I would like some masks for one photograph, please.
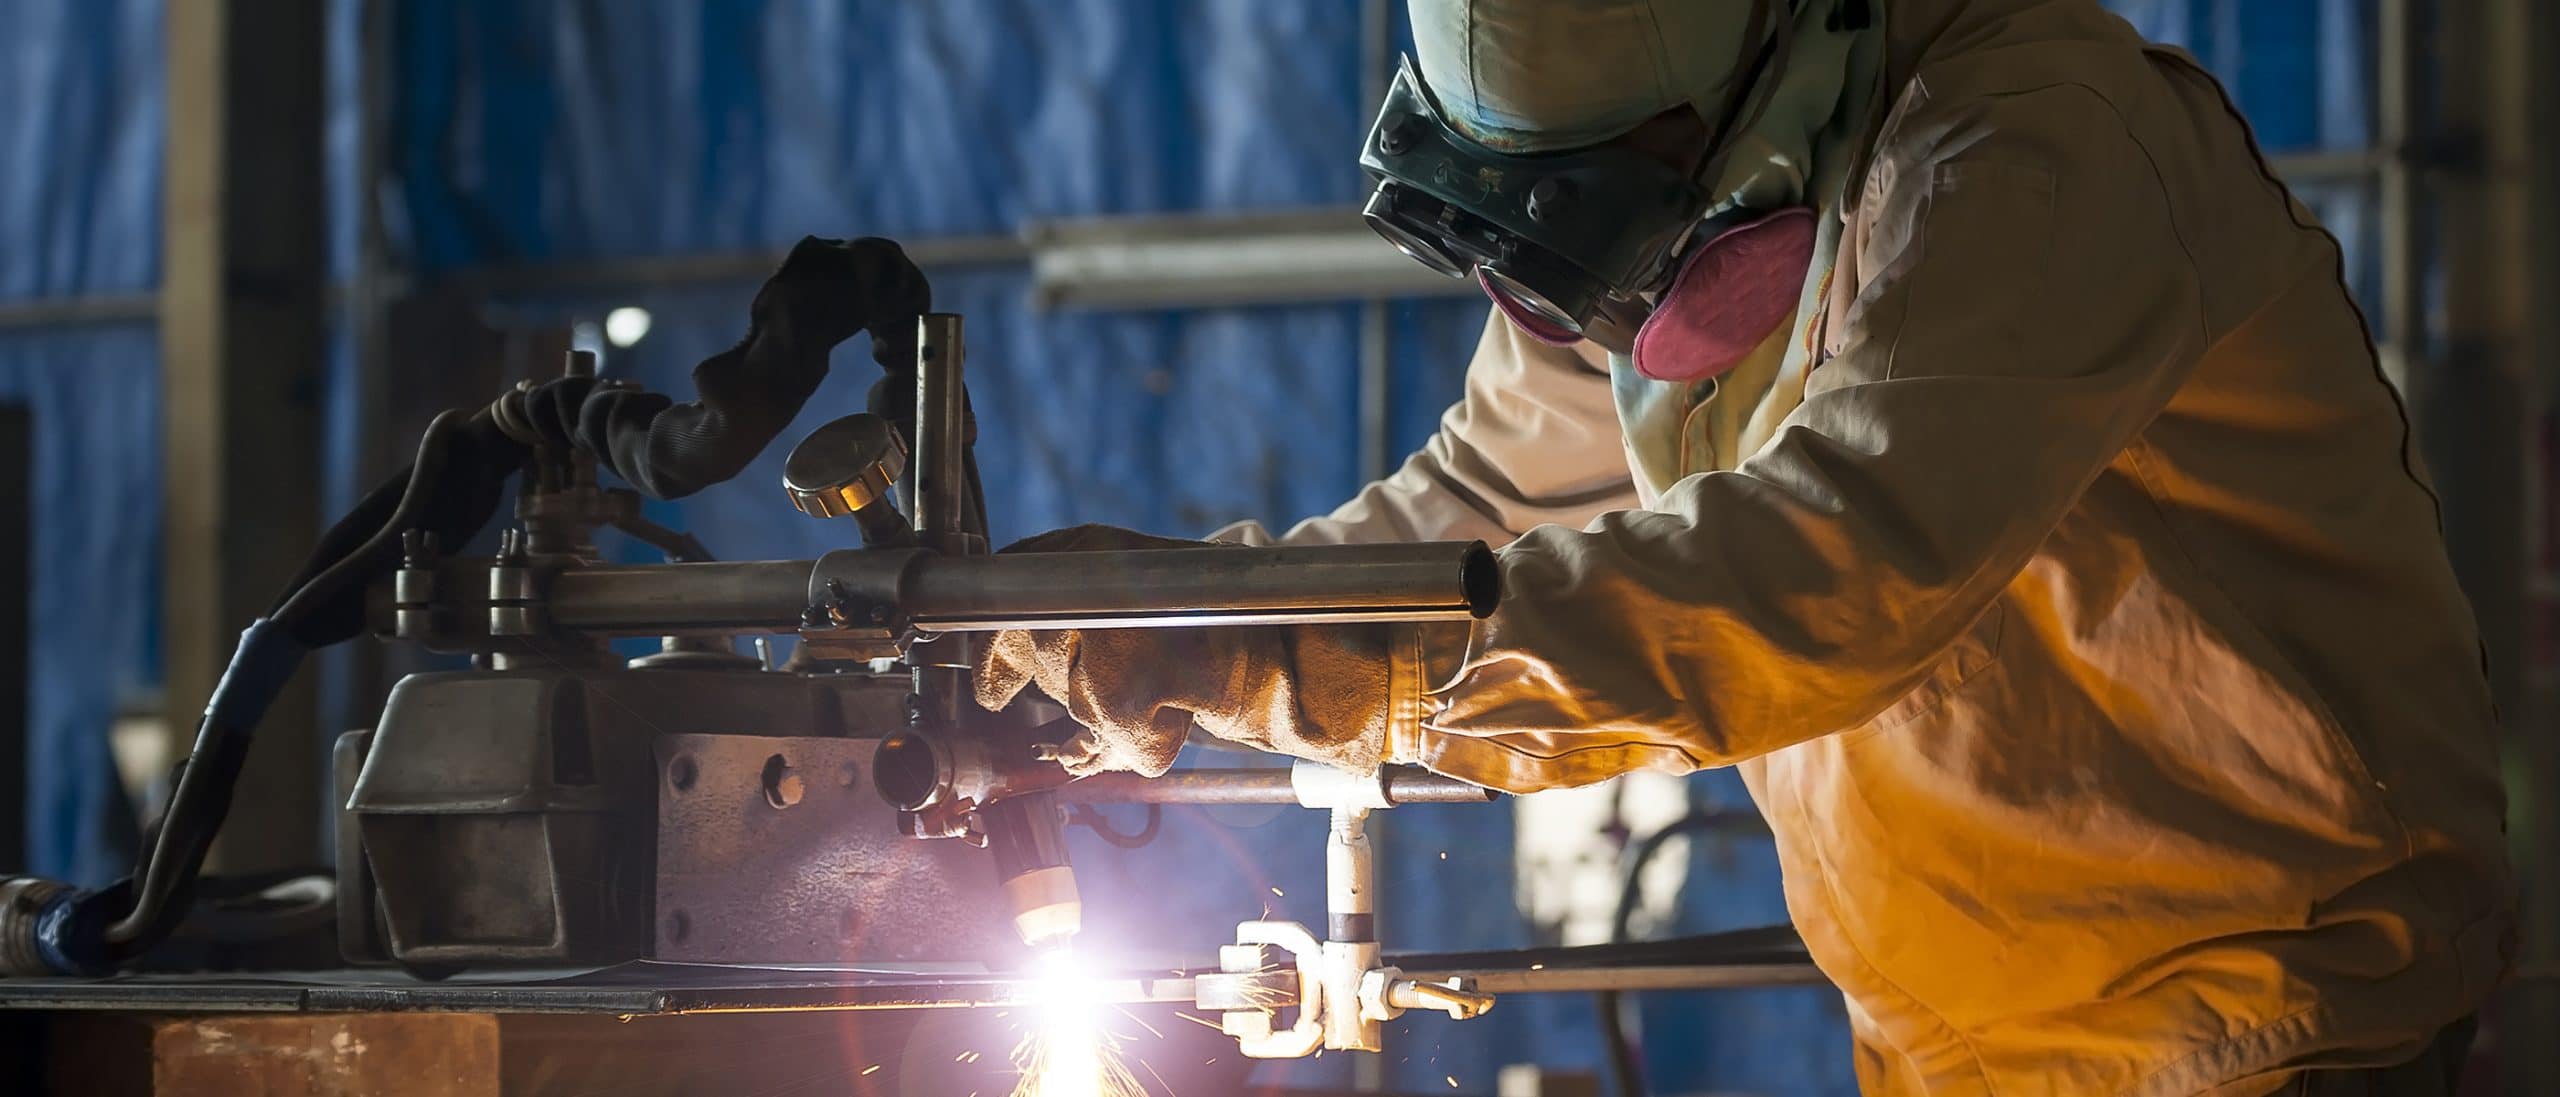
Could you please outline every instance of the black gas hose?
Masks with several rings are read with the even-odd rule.
[[[1610,940],[1611,946],[1630,947],[1633,915],[1641,899],[1641,878],[1647,865],[1672,839],[1691,834],[1724,831],[1748,831],[1765,833],[1765,822],[1756,812],[1698,808],[1647,836],[1635,847],[1626,864],[1624,880],[1613,916]],[[1602,991],[1594,995],[1597,1017],[1610,1055],[1617,1097],[1644,1097],[1648,1090],[1643,1077],[1641,1055],[1632,1035],[1628,1007],[1632,1002],[1618,991]]]

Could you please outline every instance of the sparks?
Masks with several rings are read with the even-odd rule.
[[[1145,1097],[1145,1091],[1121,1058],[1120,1041],[1101,1026],[1104,1002],[1094,981],[1080,969],[1072,953],[1062,949],[1041,957],[1032,989],[1031,1025],[1011,1059],[1022,1075],[1012,1097]]]

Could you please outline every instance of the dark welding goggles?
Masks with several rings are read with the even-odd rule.
[[[1377,185],[1363,213],[1372,228],[1409,256],[1450,277],[1474,275],[1488,294],[1529,333],[1552,342],[1571,342],[1608,324],[1624,335],[1648,308],[1640,296],[1667,286],[1678,256],[1710,207],[1710,196],[1697,180],[1717,178],[1730,140],[1755,122],[1786,68],[1795,13],[1805,0],[1753,0],[1742,44],[1702,169],[1695,179],[1635,149],[1613,144],[1553,153],[1507,154],[1485,147],[1450,127],[1408,58],[1403,60],[1359,159]],[[1867,0],[1848,0],[1838,11],[1844,26],[1865,27],[1869,19]]]
[[[1472,275],[1515,316],[1535,318],[1533,333],[1564,340],[1577,338],[1610,301],[1631,302],[1668,281],[1673,259],[1707,208],[1709,196],[1693,180],[1649,155],[1615,145],[1552,153],[1508,154],[1476,143],[1449,127],[1407,58],[1395,76],[1359,161],[1377,185],[1363,213],[1371,227],[1404,253],[1451,278]]]

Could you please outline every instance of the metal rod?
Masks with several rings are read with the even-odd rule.
[[[158,320],[160,299],[155,291],[133,293],[46,297],[0,303],[0,330],[149,323]]]
[[[2414,140],[2421,106],[2418,74],[2423,43],[2418,39],[2414,0],[2379,0],[2377,15],[2377,67],[2376,142],[2383,154],[2378,173],[2383,329],[2380,333],[2386,375],[2406,392],[2426,344],[2426,284],[2422,266],[2425,260],[2418,209],[2421,181],[2414,157]]]
[[[1715,965],[1673,965],[1581,968],[1412,970],[1404,973],[1407,978],[1437,983],[1454,978],[1468,981],[1471,989],[1485,993],[1558,993],[1620,991],[1694,990],[1823,985],[1829,980],[1811,963]]]
[[[494,265],[460,270],[435,278],[435,284],[486,297],[563,292],[634,292],[733,283],[751,286],[771,275],[787,255],[787,251],[756,251]],[[1019,267],[1030,262],[1031,248],[1015,236],[957,236],[901,241],[901,248],[920,266],[930,271],[990,267]]]
[[[1363,302],[1360,312],[1359,345],[1359,400],[1360,476],[1371,481],[1383,479],[1393,471],[1393,367],[1391,314],[1387,300],[1375,298]]]
[[[958,552],[956,538],[966,530],[964,354],[962,320],[958,314],[932,313],[919,318],[916,432],[914,469],[915,499],[914,528],[924,545],[946,552]]]
[[[34,505],[32,497],[36,420],[27,405],[0,403],[0,759],[26,760],[30,726],[28,700],[31,685],[30,642]],[[13,765],[9,776],[0,778],[0,872],[23,872],[31,865],[26,828],[36,772]]]
[[[1068,802],[1095,804],[1140,803],[1212,805],[1288,805],[1300,803],[1288,768],[1180,769],[1154,779],[1126,773],[1104,773],[1086,777],[1064,786],[1059,795]],[[1386,770],[1387,799],[1393,804],[1448,803],[1486,803],[1499,795],[1487,788],[1413,767],[1397,766]]]
[[[242,979],[173,981],[167,977],[130,977],[121,980],[23,979],[0,980],[0,1011],[21,1009],[198,1012],[369,1012],[432,1009],[493,1013],[615,1013],[809,1012],[883,1009],[998,1008],[1036,1003],[1055,991],[1039,979],[801,967],[766,969],[770,984],[729,981],[688,982],[684,974],[670,974],[664,982],[627,985],[586,982],[576,978],[497,983],[421,983],[387,978],[361,984]],[[1434,980],[1465,977],[1487,993],[1588,993],[1602,979],[1622,990],[1714,989],[1814,985],[1823,981],[1809,963],[1591,968],[1406,970],[1406,977]],[[1078,988],[1095,1004],[1190,1004],[1198,999],[1198,982],[1188,974],[1109,971]]]
[[[932,560],[910,572],[904,591],[904,610],[919,627],[950,632],[1029,627],[1047,628],[1455,619],[1488,615],[1498,598],[1499,575],[1491,554],[1479,543],[1444,542],[1415,545],[1305,546],[1250,548],[1231,546],[1115,552],[1061,553]]]
[[[660,635],[690,630],[787,632],[799,627],[813,576],[841,575],[852,592],[894,602],[912,624],[930,632],[975,632],[1009,628],[1093,628],[1469,619],[1489,614],[1499,598],[1498,569],[1482,543],[1439,542],[1406,545],[1234,547],[960,557],[849,552],[820,561],[764,561],[586,567],[563,571],[550,578],[546,606],[559,628],[590,633]],[[841,558],[847,562],[821,573],[821,565]]]
[[[785,632],[796,629],[805,606],[813,561],[795,560],[589,567],[566,570],[552,577],[547,596],[552,620],[563,629],[609,634],[657,635],[670,629]]]
[[[918,319],[914,475],[914,527],[919,543],[953,561],[984,547],[969,536],[964,361],[962,318],[955,313],[929,313]],[[970,663],[966,637],[942,637],[914,645],[908,653],[916,702],[913,721],[919,730],[944,733],[958,727],[971,709],[966,666]]]

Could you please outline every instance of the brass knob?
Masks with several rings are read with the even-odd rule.
[[[907,449],[894,427],[880,416],[862,413],[839,418],[818,428],[797,445],[785,461],[784,486],[797,509],[816,518],[836,518],[854,514],[888,497],[892,485],[905,470]]]

